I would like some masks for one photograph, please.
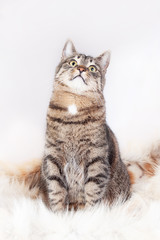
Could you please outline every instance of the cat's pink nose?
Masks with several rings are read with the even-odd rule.
[[[81,74],[83,71],[86,71],[86,67],[81,65],[76,68],[80,71]]]

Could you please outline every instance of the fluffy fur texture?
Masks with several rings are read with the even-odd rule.
[[[63,239],[70,240],[74,239],[79,240],[95,240],[99,239],[104,240],[129,240],[140,239],[151,240],[149,239],[159,240],[160,234],[160,190],[159,186],[160,178],[160,167],[157,165],[152,176],[147,174],[142,176],[140,175],[136,175],[136,182],[132,186],[132,197],[127,202],[123,204],[119,201],[110,209],[103,205],[97,206],[87,210],[79,210],[76,212],[66,212],[63,214],[55,214],[48,210],[40,199],[32,200],[30,198],[26,198],[26,189],[23,183],[19,184],[18,178],[21,177],[27,176],[29,172],[33,173],[36,168],[41,165],[37,160],[35,163],[33,160],[33,165],[28,164],[29,168],[27,170],[27,165],[23,167],[23,174],[21,175],[22,166],[20,167],[14,167],[10,165],[10,169],[5,165],[1,164],[0,191],[0,239],[11,240],[15,239],[18,240],[47,240],[54,239],[58,240]],[[136,159],[140,165],[147,164],[147,163],[151,164],[154,157],[159,165],[160,161],[160,145],[156,144],[146,153],[143,156]],[[137,168],[132,168],[132,173],[137,174]],[[13,173],[19,177],[13,181]],[[11,174],[12,178],[7,177]],[[133,162],[128,159],[127,162]]]
[[[35,199],[39,197],[39,190],[40,176],[41,160],[32,160],[34,161],[24,163],[22,164],[8,164],[4,162],[0,162],[0,176],[5,176],[6,179],[8,179],[8,183],[12,184],[18,184],[18,187],[16,192],[14,193],[17,194],[17,190],[20,194],[21,193],[26,197],[28,197],[32,199]],[[2,184],[1,187],[3,186]]]

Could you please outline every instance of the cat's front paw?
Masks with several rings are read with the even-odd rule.
[[[69,209],[69,211],[74,210],[75,211],[79,210],[84,209],[85,205],[84,203],[79,203],[75,202],[77,203],[69,203],[68,211]]]

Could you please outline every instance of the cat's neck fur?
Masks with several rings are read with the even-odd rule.
[[[105,101],[102,93],[97,93],[96,91],[93,95],[93,92],[85,92],[85,93],[80,95],[73,92],[68,88],[66,87],[57,86],[59,87],[55,87],[53,92],[52,95],[50,102],[54,102],[54,104],[63,107],[61,108],[66,108],[71,105],[76,105],[77,109],[80,110],[85,108],[89,108],[94,106],[103,106],[105,109]]]

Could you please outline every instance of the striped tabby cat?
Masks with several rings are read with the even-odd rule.
[[[48,207],[54,211],[61,210],[68,208],[78,208],[92,206],[97,203],[104,202],[111,203],[120,196],[125,200],[130,196],[130,182],[128,173],[125,166],[121,160],[119,153],[118,145],[115,136],[106,123],[105,104],[103,93],[105,82],[105,75],[109,62],[109,52],[106,52],[96,58],[77,53],[72,42],[68,40],[63,50],[62,59],[56,70],[54,85],[54,89],[51,97],[47,115],[47,120],[46,139],[44,155],[41,170],[41,191],[43,194],[43,198]]]

